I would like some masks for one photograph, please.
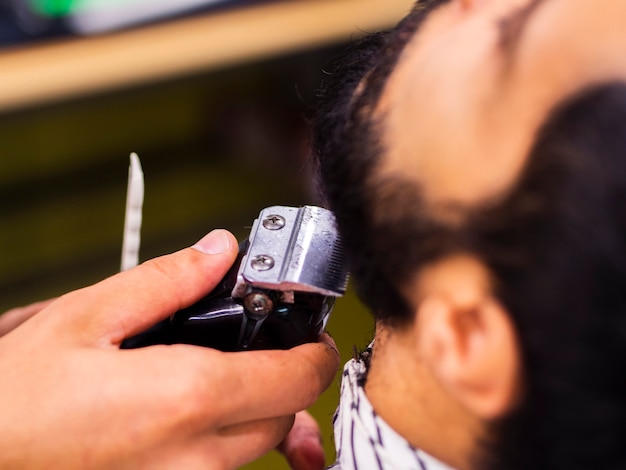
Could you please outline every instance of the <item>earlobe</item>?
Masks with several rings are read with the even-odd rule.
[[[507,413],[517,404],[520,372],[519,355],[515,331],[505,310],[490,296],[476,301],[473,305],[458,305],[453,298],[433,295],[420,302],[414,329],[419,355],[443,389],[473,414],[482,419],[492,419]]]

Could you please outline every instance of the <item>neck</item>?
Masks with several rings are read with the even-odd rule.
[[[416,353],[417,349],[410,336],[399,329],[377,324],[373,354],[365,388],[366,395],[379,416],[381,417],[413,446],[424,451],[454,468],[463,469],[471,468],[470,464],[472,452],[482,431],[482,424],[464,409],[441,387],[428,369],[421,361]]]

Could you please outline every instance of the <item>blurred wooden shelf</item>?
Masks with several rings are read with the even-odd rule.
[[[414,0],[291,0],[211,13],[99,36],[65,39],[39,45],[21,47],[0,51],[0,112],[4,112],[90,94],[174,78],[291,52],[345,41],[363,32],[370,32],[393,26],[409,9]]]

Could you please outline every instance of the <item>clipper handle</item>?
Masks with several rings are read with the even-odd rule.
[[[143,332],[124,340],[121,344],[121,349],[131,349],[161,344],[172,344],[184,342],[179,340],[181,334],[175,326],[179,323],[178,317],[182,316],[194,317],[194,313],[206,315],[212,311],[216,315],[227,315],[229,311],[232,315],[242,308],[231,296],[231,292],[235,284],[241,261],[247,250],[249,244],[247,239],[239,244],[239,253],[234,263],[219,284],[205,297],[200,301],[192,306],[176,313],[171,317],[165,319]]]

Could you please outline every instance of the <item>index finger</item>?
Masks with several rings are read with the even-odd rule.
[[[273,350],[234,352],[225,353],[213,349],[186,345],[176,345],[158,349],[158,370],[164,368],[168,373],[158,372],[155,378],[155,372],[140,366],[155,358],[157,350],[151,347],[122,351],[127,356],[124,362],[138,376],[148,374],[147,380],[137,379],[136,383],[150,383],[150,395],[158,397],[158,401],[184,403],[181,419],[189,424],[194,423],[202,428],[208,425],[219,428],[256,420],[293,414],[310,406],[331,383],[338,369],[339,355],[332,339],[325,333],[318,342],[305,344],[288,350]]]
[[[207,379],[208,394],[217,398],[229,397],[222,402],[217,415],[212,415],[218,424],[224,426],[264,418],[293,414],[312,405],[322,392],[330,386],[339,366],[339,354],[333,340],[325,333],[318,342],[305,344],[288,350],[253,351],[225,354],[225,369],[215,378],[215,368],[209,367],[203,376]]]

